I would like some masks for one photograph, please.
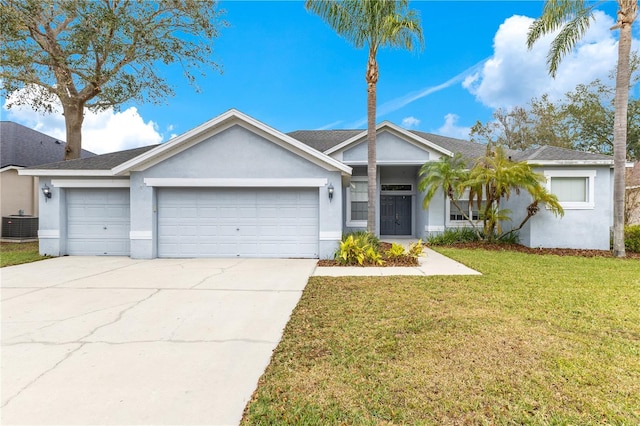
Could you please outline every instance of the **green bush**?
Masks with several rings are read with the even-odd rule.
[[[479,241],[478,235],[476,233],[472,228],[462,227],[464,228],[448,228],[442,233],[429,235],[426,240],[431,245],[437,246],[444,245],[450,245],[458,243],[472,242]]]
[[[631,226],[626,226],[624,231],[625,235],[625,250],[632,252],[636,252],[636,253],[640,252],[640,225],[629,225]]]
[[[405,250],[403,246],[399,244],[393,242],[391,248],[386,251],[386,256],[390,259],[398,259],[405,255]]]

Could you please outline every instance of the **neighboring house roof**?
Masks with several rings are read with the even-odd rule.
[[[29,167],[64,160],[65,148],[66,144],[62,141],[17,123],[9,121],[0,121],[0,168],[4,168],[9,166],[20,167]],[[81,154],[82,158],[86,158],[96,155],[88,150],[82,150]]]

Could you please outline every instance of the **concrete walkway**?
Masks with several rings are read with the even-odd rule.
[[[312,276],[330,276],[334,277],[345,276],[396,276],[400,275],[423,276],[446,275],[481,275],[481,273],[434,251],[425,247],[423,254],[418,260],[420,265],[413,267],[317,267]],[[383,239],[384,242],[393,242],[401,244],[406,247],[418,240],[413,239]]]
[[[134,260],[123,257],[63,257],[0,269],[2,286],[1,424],[214,425],[234,425],[239,423],[244,409],[281,338],[283,330],[316,264],[316,260],[258,259],[172,259]]]

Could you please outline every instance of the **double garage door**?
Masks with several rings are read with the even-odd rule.
[[[318,258],[318,189],[244,188],[159,188],[157,193],[158,215],[158,256],[165,257],[280,257]]]

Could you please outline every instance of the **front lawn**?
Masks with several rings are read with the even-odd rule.
[[[565,257],[507,252],[445,248],[437,250],[481,272],[484,276],[432,277],[311,278],[247,410],[242,424],[562,424],[640,424],[640,261],[632,259]]]
[[[0,245],[0,267],[15,265],[32,262],[48,258],[44,256],[40,256],[38,246],[38,242],[20,243],[12,243],[2,242]]]

